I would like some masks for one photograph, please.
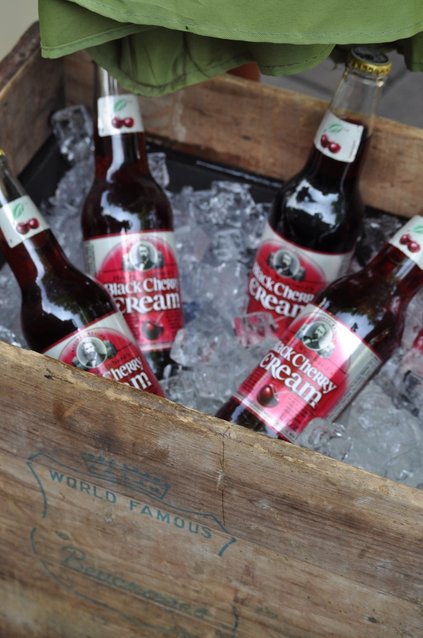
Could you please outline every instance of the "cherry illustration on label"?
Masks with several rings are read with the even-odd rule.
[[[123,120],[120,118],[116,116],[114,116],[111,122],[113,127],[116,128],[120,129],[123,125]]]
[[[332,140],[330,140],[328,136],[324,133],[322,135],[320,139],[320,143],[323,148],[328,148],[329,151],[334,154],[338,153],[341,149],[341,145],[338,143]]]
[[[127,117],[122,119],[116,116],[112,118],[112,126],[119,129],[123,127],[123,126],[127,128],[132,128],[134,125],[134,119],[131,117]]]
[[[142,324],[142,331],[145,337],[150,340],[154,340],[158,338],[162,333],[164,329],[161,325],[149,320]]]
[[[411,237],[407,232],[400,237],[399,242],[402,245],[406,246],[410,252],[415,253],[420,251],[421,247],[419,243],[411,238]]]
[[[326,134],[323,134],[321,137],[320,142],[323,148],[324,146],[324,148],[328,147],[329,143],[329,140]]]
[[[421,247],[419,243],[413,240],[408,243],[408,247],[409,251],[415,253],[420,251],[421,249]]]
[[[257,394],[257,400],[261,405],[269,407],[273,407],[278,404],[277,393],[274,388],[271,384],[266,384],[261,388]]]
[[[29,230],[29,226],[28,223],[20,222],[16,225],[16,227],[15,228],[18,233],[24,235],[22,234],[26,234]]]
[[[336,153],[337,153],[341,150],[341,146],[338,143],[331,141],[328,146],[329,151],[335,154]]]
[[[38,228],[40,224],[38,219],[34,218],[32,218],[25,222],[20,222],[16,225],[15,229],[17,233],[23,235],[27,234],[30,230],[34,230]]]

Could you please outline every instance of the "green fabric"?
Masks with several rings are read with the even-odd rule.
[[[300,72],[316,65],[330,55],[342,59],[344,49],[338,45],[382,43],[401,52],[409,69],[415,71],[423,70],[423,0],[316,0],[161,0],[154,2],[150,0],[39,0],[39,13],[42,53],[44,57],[60,57],[86,48],[95,61],[112,73],[127,90],[148,96],[164,94],[224,72],[245,62],[256,60],[264,74],[283,75]]]

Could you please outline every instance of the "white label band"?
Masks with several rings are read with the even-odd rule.
[[[30,238],[45,230],[50,228],[49,226],[29,196],[26,195],[4,205],[0,210],[0,229],[3,234],[6,241],[10,248],[14,248],[25,240]]]
[[[143,123],[141,113],[137,96],[130,94],[123,95],[105,96],[98,99],[98,128],[99,136],[102,137],[126,133],[135,133],[144,131]]]
[[[423,270],[423,217],[418,215],[409,220],[392,238],[389,243],[401,250],[408,258],[412,260]]]
[[[326,156],[341,162],[351,163],[355,160],[361,141],[364,129],[362,125],[352,123],[339,118],[329,110],[325,115],[317,131],[314,139],[314,143],[317,149]]]

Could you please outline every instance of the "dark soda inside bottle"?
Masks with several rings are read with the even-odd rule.
[[[269,312],[276,322],[278,330],[282,331],[295,318],[318,291],[347,272],[358,240],[361,235],[364,208],[359,188],[359,180],[370,141],[376,109],[384,79],[390,69],[390,63],[385,55],[365,47],[355,47],[351,52],[346,69],[333,98],[315,134],[313,146],[303,169],[281,187],[275,197],[249,277],[247,312]]]
[[[97,69],[97,108],[99,116],[95,131],[95,180],[84,204],[81,220],[88,272],[105,285],[120,309],[157,377],[169,374],[175,365],[169,356],[172,343],[183,322],[178,268],[174,248],[172,211],[167,196],[151,174],[148,164],[141,116],[136,96],[120,94],[116,81],[102,69]],[[107,108],[116,108],[116,115],[108,117]],[[133,114],[124,116],[125,109]]]
[[[49,345],[58,341],[68,334],[83,327],[101,315],[114,311],[115,307],[106,291],[72,265],[65,256],[49,229],[40,233],[13,249],[13,261],[19,265],[14,267],[14,273],[20,285],[22,294],[21,319],[22,331],[31,348],[42,353]],[[10,251],[0,236],[0,248],[8,262],[11,258]]]
[[[358,179],[370,140],[365,126],[363,131],[355,161],[351,163],[335,161],[324,155],[314,147],[304,168],[295,178],[287,182],[278,192],[274,200],[268,221],[273,230],[292,243],[323,253],[351,253],[361,232],[364,206],[358,187]],[[356,119],[355,124],[361,124]]]
[[[22,331],[29,346],[37,351],[103,377],[123,382],[137,389],[145,390],[163,396],[163,392],[111,297],[103,287],[79,270],[68,260],[45,220],[8,169],[2,150],[0,156],[0,250],[9,264],[20,286],[22,298],[21,309],[21,319]]]

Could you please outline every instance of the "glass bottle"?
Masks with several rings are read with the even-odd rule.
[[[164,396],[163,392],[138,346],[122,315],[106,290],[96,282],[73,266],[66,257],[46,221],[8,167],[4,152],[0,149],[0,249],[18,282],[22,293],[21,314],[22,331],[30,348],[83,370],[124,383],[132,387]]]
[[[169,355],[176,333],[183,325],[183,318],[179,274],[175,251],[172,211],[167,197],[150,172],[147,159],[143,123],[137,96],[122,92],[115,79],[100,67],[96,67],[96,109],[97,117],[94,134],[95,152],[95,179],[84,204],[81,219],[87,271],[107,288],[124,316],[157,377],[167,376],[172,371],[173,363]]]
[[[245,380],[234,395],[221,407],[216,416],[268,435],[295,442],[297,436],[314,417],[330,419],[337,417],[400,343],[407,305],[423,284],[423,217],[417,215],[405,225],[361,271],[340,278],[321,291],[281,333],[280,339]]]
[[[283,185],[277,193],[249,276],[247,312],[265,311],[271,313],[280,331],[294,319],[319,290],[348,271],[356,243],[362,232],[363,204],[359,190],[359,179],[370,140],[382,86],[392,66],[385,54],[374,48],[359,46],[351,50],[343,76],[314,137],[314,143],[306,163],[302,170]]]

